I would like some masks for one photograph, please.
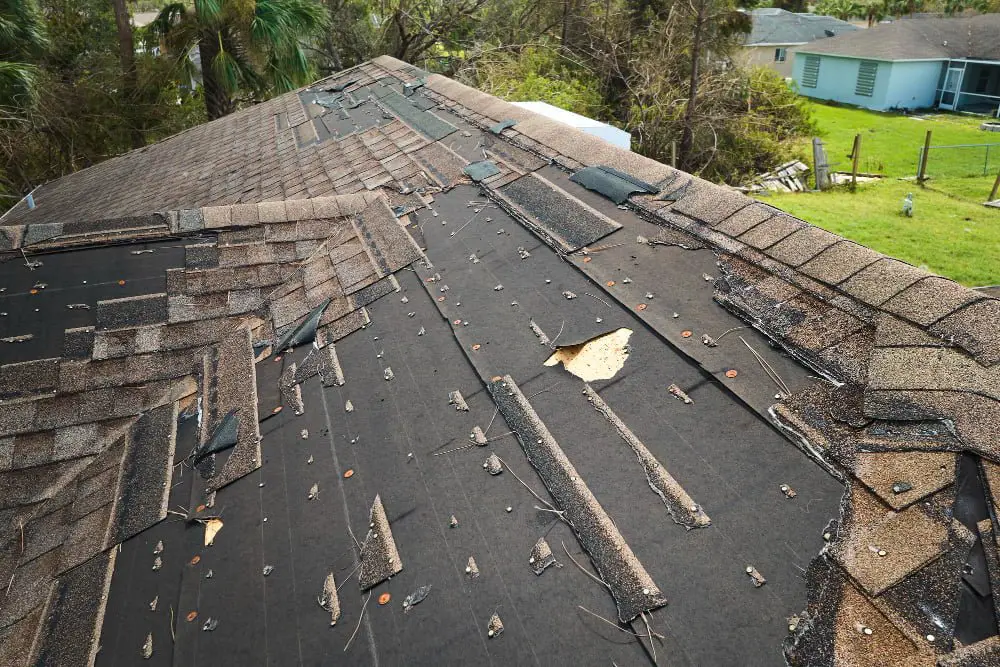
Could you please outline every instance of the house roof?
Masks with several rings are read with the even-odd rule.
[[[0,579],[9,581],[0,613],[0,664],[131,664],[141,655],[153,664],[379,662],[442,664],[680,663],[789,664],[997,665],[995,529],[1000,301],[862,247],[736,193],[621,149],[445,78],[383,56],[312,85],[50,183],[5,214],[0,269],[0,521]]]
[[[968,17],[904,19],[885,24],[878,24],[870,29],[842,35],[800,48],[802,52],[884,60],[959,59],[1000,60],[1000,42],[995,38],[1000,30],[1000,14],[986,14]]]
[[[859,30],[858,26],[834,17],[807,13],[794,13],[779,8],[769,7],[755,9],[750,12],[752,17],[752,30],[746,41],[747,46],[778,44],[803,44],[853,31]]]

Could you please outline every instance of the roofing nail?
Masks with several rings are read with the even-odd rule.
[[[503,285],[501,284],[497,284],[494,288],[493,287],[494,291],[500,291],[504,289]]]
[[[265,577],[269,576],[273,571],[274,567],[271,565],[265,565],[263,568],[262,572]]]
[[[164,545],[162,540],[161,540],[159,541],[158,541],[154,548],[153,553],[154,555],[162,553],[164,549]]]
[[[312,455],[311,454],[307,460],[307,464],[310,465],[313,463],[314,459]]]
[[[154,598],[149,604],[150,610],[155,612],[158,602],[158,595],[154,597]]]
[[[562,294],[567,300],[571,300],[577,298],[577,295],[571,291],[566,290]]]
[[[153,644],[152,633],[148,633],[145,641],[142,647],[141,652],[142,657],[147,660],[150,659],[153,653]]]
[[[629,284],[633,282],[631,278],[629,277],[625,277],[622,282],[624,283],[622,284]]]
[[[797,493],[790,486],[786,484],[782,484],[780,487],[781,492],[789,499],[796,497]]]
[[[405,295],[401,297],[400,302],[406,304],[404,303],[408,303],[409,300],[407,296],[405,296]]]
[[[384,378],[386,381],[390,381],[394,378],[394,374],[391,368],[392,367],[387,367],[384,371]]]
[[[217,628],[218,624],[218,619],[208,618],[201,629],[204,631],[209,632],[213,631]]]
[[[158,555],[154,560],[153,567],[152,565],[152,570],[157,571],[161,569],[162,567],[162,560]]]
[[[451,515],[449,522],[449,527],[452,528],[458,527],[459,523],[458,519],[455,515]]]

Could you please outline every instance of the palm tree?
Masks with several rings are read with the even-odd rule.
[[[312,0],[194,0],[193,11],[181,3],[170,4],[163,8],[151,27],[151,35],[163,41],[163,46],[187,67],[191,51],[198,47],[206,108],[208,119],[218,118],[235,111],[241,90],[248,99],[259,99],[275,92],[286,92],[308,81],[313,71],[303,49],[303,41],[318,34],[330,24],[326,8]]]
[[[831,16],[846,21],[854,17],[864,16],[866,10],[855,0],[822,0],[816,7],[816,13]]]
[[[0,113],[4,118],[18,115],[36,99],[36,85],[37,68],[29,62],[48,45],[43,19],[34,0],[0,0]]]

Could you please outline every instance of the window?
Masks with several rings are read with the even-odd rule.
[[[815,55],[807,55],[804,63],[801,81],[802,87],[809,88],[816,88],[818,80],[820,65],[820,57]]]
[[[873,94],[878,68],[878,63],[871,61],[862,61],[859,65],[855,94],[860,96],[871,97]]]
[[[786,48],[775,48],[774,61],[777,62],[786,62]]]

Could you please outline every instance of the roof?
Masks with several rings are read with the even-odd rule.
[[[39,187],[32,211],[20,203],[3,218],[0,315],[0,580],[9,582],[0,611],[0,664],[252,663],[560,664],[569,663],[781,664],[804,665],[997,665],[997,508],[1000,301],[854,244],[776,210],[444,78],[386,57]]]
[[[968,17],[904,19],[874,26],[870,29],[842,35],[800,48],[801,52],[883,60],[961,59],[984,60],[1000,60],[1000,43],[995,37],[1000,29],[1000,14],[986,14]]]
[[[803,44],[826,38],[859,30],[858,26],[833,17],[808,13],[794,13],[780,8],[768,7],[751,10],[752,30],[745,42],[747,46],[781,44]]]

